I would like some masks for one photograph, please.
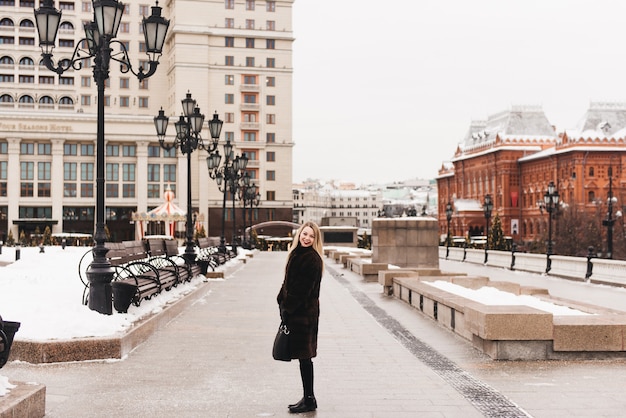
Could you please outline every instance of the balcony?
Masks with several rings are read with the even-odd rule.
[[[240,110],[245,111],[259,111],[260,109],[260,105],[255,103],[256,104],[241,104],[240,109]]]
[[[245,92],[247,91],[256,92],[260,91],[260,89],[259,85],[255,84],[244,84],[240,86],[240,91]]]

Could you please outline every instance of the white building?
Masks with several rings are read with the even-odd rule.
[[[130,221],[132,212],[146,212],[162,203],[165,190],[170,186],[176,194],[175,203],[186,209],[187,183],[187,159],[181,152],[169,153],[159,147],[153,121],[161,106],[170,117],[169,142],[175,137],[173,123],[182,110],[180,102],[189,91],[209,121],[215,111],[224,122],[219,149],[226,138],[234,142],[236,154],[246,153],[250,160],[247,170],[259,188],[260,204],[254,211],[254,222],[292,219],[292,47],[293,43],[292,12],[293,0],[173,0],[162,4],[162,15],[171,22],[160,64],[155,75],[141,82],[129,72],[123,73],[113,60],[105,94],[106,189],[107,225],[113,240],[134,239],[138,233]],[[82,70],[69,70],[58,76],[42,65],[33,9],[40,6],[32,0],[3,0],[0,4],[0,240],[5,240],[9,229],[16,238],[22,230],[27,234],[51,226],[53,233],[70,232],[92,233],[94,228],[95,196],[96,89],[89,60],[83,60]],[[206,164],[207,151],[197,150],[192,154],[191,175],[192,207],[211,237],[221,235],[222,195],[209,175]],[[55,61],[70,57],[83,36],[83,23],[93,20],[92,1],[54,1],[62,16],[54,56]],[[140,19],[150,14],[153,3],[141,0],[127,0],[117,39],[127,47],[133,66],[147,65]],[[225,231],[232,231],[232,201],[229,196]],[[242,222],[241,204],[237,201],[235,219],[239,230]],[[208,143],[206,125],[202,135]]]
[[[313,221],[321,225],[323,218],[356,218],[358,228],[371,229],[372,220],[376,218],[383,206],[382,201],[382,193],[378,191],[371,191],[358,189],[350,190],[338,189],[328,186],[318,188],[294,188],[294,222],[299,223],[306,221]]]

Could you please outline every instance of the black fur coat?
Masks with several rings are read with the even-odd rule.
[[[303,247],[299,245],[291,253],[286,266],[284,281],[277,297],[281,315],[290,330],[290,350],[292,359],[306,359],[315,357],[317,353],[317,344],[319,313],[319,297],[323,266],[323,261],[313,247]]]

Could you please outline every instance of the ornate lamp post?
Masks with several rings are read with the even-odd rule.
[[[175,123],[176,135],[173,143],[169,144],[165,144],[165,137],[169,118],[164,115],[163,109],[159,110],[158,116],[154,117],[154,122],[160,146],[168,151],[174,148],[180,148],[180,150],[187,158],[187,205],[186,234],[185,251],[183,256],[187,263],[192,264],[196,261],[195,244],[193,238],[193,229],[192,214],[193,210],[191,200],[191,155],[195,149],[203,149],[210,153],[214,151],[217,147],[223,123],[218,117],[216,112],[208,123],[211,138],[211,142],[205,146],[201,136],[201,132],[205,116],[200,113],[200,109],[196,105],[196,101],[191,97],[191,93],[187,93],[186,98],[181,101],[183,109],[183,113]]]
[[[247,249],[251,249],[250,240],[246,236],[246,207],[249,206],[250,210],[250,227],[252,224],[252,208],[254,204],[258,205],[258,199],[257,186],[250,182],[250,178],[248,173],[245,174],[242,180],[243,186],[241,190],[241,194],[240,198],[243,204],[243,234],[244,238],[243,247]]]
[[[104,130],[104,100],[105,82],[109,77],[109,68],[111,60],[118,62],[122,73],[132,72],[140,81],[153,75],[157,68],[169,25],[169,21],[161,17],[161,7],[153,6],[151,15],[142,21],[149,66],[146,73],[142,66],[136,72],[132,67],[126,46],[122,42],[115,40],[125,6],[116,0],[93,0],[94,21],[84,24],[85,37],[78,42],[71,58],[54,63],[52,51],[54,47],[62,12],[54,8],[54,0],[43,0],[43,4],[34,12],[39,38],[39,43],[42,50],[42,62],[50,70],[60,75],[69,70],[81,70],[83,61],[93,58],[93,76],[97,86],[96,191],[96,221],[94,237],[93,261],[88,268],[86,274],[90,283],[88,308],[104,314],[112,314],[112,299],[111,282],[114,272],[106,256],[107,250],[104,244],[106,239],[105,228],[105,153]],[[116,46],[117,52],[112,47]]]
[[[555,185],[553,181],[549,181],[548,189],[544,195],[544,202],[545,208],[548,214],[548,240],[546,254],[547,259],[546,266],[546,273],[550,272],[551,266],[551,261],[550,257],[553,253],[552,234],[552,220],[553,216],[552,214],[556,211],[559,200],[559,196],[558,191],[555,190]]]
[[[452,217],[453,213],[453,209],[452,205],[449,201],[446,205],[445,210],[446,218],[447,222],[447,226],[446,247],[446,259],[447,259],[449,255],[450,235],[450,224]]]
[[[617,203],[617,198],[613,196],[612,185],[612,167],[609,167],[608,171],[609,177],[609,189],[607,201],[607,218],[603,222],[603,226],[607,226],[607,258],[612,260],[613,252],[613,228],[615,221],[613,217],[613,204]]]
[[[243,177],[247,166],[248,160],[245,154],[235,157],[233,149],[234,147],[229,140],[223,145],[224,155],[224,161],[220,167],[221,156],[217,150],[209,155],[206,159],[210,177],[216,181],[218,188],[223,194],[221,235],[219,251],[226,252],[225,237],[226,197],[227,192],[233,193],[233,203],[238,189],[239,180]],[[233,231],[235,228],[234,203],[233,204]],[[234,251],[236,248],[234,242],[232,245]]]
[[[493,203],[491,195],[487,194],[484,198],[483,210],[486,221],[486,235],[485,248],[484,255],[485,255],[484,259],[484,263],[487,263],[488,258],[489,236],[489,226],[493,208]]]

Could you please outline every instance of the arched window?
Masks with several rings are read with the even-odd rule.
[[[8,18],[4,18],[0,20],[0,26],[5,27],[13,27],[14,25],[14,23],[12,19]]]
[[[592,177],[594,176],[594,167],[589,167],[589,176]]]
[[[19,64],[21,66],[34,66],[34,61],[32,58],[28,57],[24,57],[20,59]]]
[[[589,191],[588,194],[588,202],[590,203],[594,202],[595,198],[595,192],[593,191]]]
[[[66,22],[62,22],[59,27],[61,30],[68,31],[74,31],[74,27],[72,23],[70,22],[64,21]]]
[[[59,102],[60,104],[65,105],[73,105],[74,103],[73,99],[71,97],[65,96],[59,100]]]
[[[14,65],[14,61],[12,57],[6,56],[2,56],[0,59],[0,65]]]
[[[39,100],[39,104],[52,105],[54,105],[54,100],[49,96],[42,96]]]
[[[34,100],[32,96],[28,95],[23,95],[25,96],[21,96],[19,100],[19,103],[28,104],[34,104]]]
[[[34,28],[35,26],[32,20],[28,19],[23,19],[20,23],[20,27],[25,28]]]
[[[7,94],[4,94],[0,96],[0,103],[13,103],[14,101],[13,97]]]

